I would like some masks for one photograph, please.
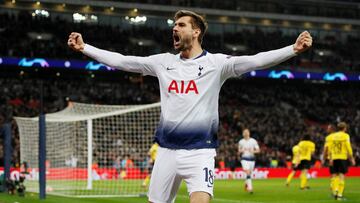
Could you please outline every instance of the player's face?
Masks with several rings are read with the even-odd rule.
[[[246,128],[243,132],[243,136],[246,140],[247,139],[250,137],[250,131],[247,129]]]
[[[332,126],[330,125],[328,125],[327,128],[327,133],[331,133],[335,131],[334,130]]]
[[[196,38],[196,30],[193,29],[191,22],[191,17],[189,16],[184,16],[176,20],[175,24],[173,28],[173,45],[175,50],[178,51],[183,51],[191,49],[193,45],[194,40],[198,40]]]

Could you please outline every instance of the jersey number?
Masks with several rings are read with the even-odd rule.
[[[213,185],[214,179],[214,175],[212,170],[209,170],[206,166],[203,170],[205,173],[205,182],[209,183],[208,184],[208,188],[209,187]],[[209,185],[210,183],[210,186]]]
[[[335,154],[341,154],[342,148],[342,142],[338,141],[334,141],[333,144],[333,149]]]

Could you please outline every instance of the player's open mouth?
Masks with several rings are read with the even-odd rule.
[[[174,44],[175,46],[179,45],[180,41],[180,37],[175,33],[174,32],[173,37]]]

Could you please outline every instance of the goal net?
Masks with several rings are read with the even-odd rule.
[[[147,175],[148,153],[153,141],[153,136],[160,117],[160,103],[144,105],[127,105],[117,106],[74,103],[69,103],[68,107],[61,111],[46,115],[46,191],[51,194],[82,197],[109,196],[135,196],[145,194],[148,189],[141,184],[143,180]],[[21,162],[26,161],[29,167],[25,183],[28,191],[39,192],[38,181],[39,177],[38,168],[38,144],[39,140],[38,117],[32,118],[16,117],[20,135],[20,148]]]

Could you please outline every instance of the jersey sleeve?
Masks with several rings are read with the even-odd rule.
[[[155,61],[156,55],[147,57],[130,56],[126,56],[119,53],[109,51],[100,49],[95,47],[88,44],[86,44],[82,53],[94,59],[99,62],[109,66],[120,70],[129,72],[140,73],[146,75],[156,76],[156,68],[155,70],[156,65]]]
[[[254,142],[254,147],[255,149],[259,149],[260,148],[257,141],[254,139],[253,138]]]
[[[248,72],[255,70],[268,68],[275,65],[279,64],[296,55],[293,49],[293,45],[291,45],[280,49],[264,52],[259,53],[255,55],[248,56],[228,56],[223,59],[222,72],[222,76],[224,80],[231,77],[236,77]]]
[[[328,149],[329,149],[330,141],[330,136],[327,136],[325,139],[325,143],[324,147]]]
[[[350,156],[353,156],[353,153],[350,140],[350,136],[348,135],[347,135],[345,144],[346,144],[347,151]]]
[[[315,147],[315,143],[311,142],[311,153],[314,153],[316,148]]]

